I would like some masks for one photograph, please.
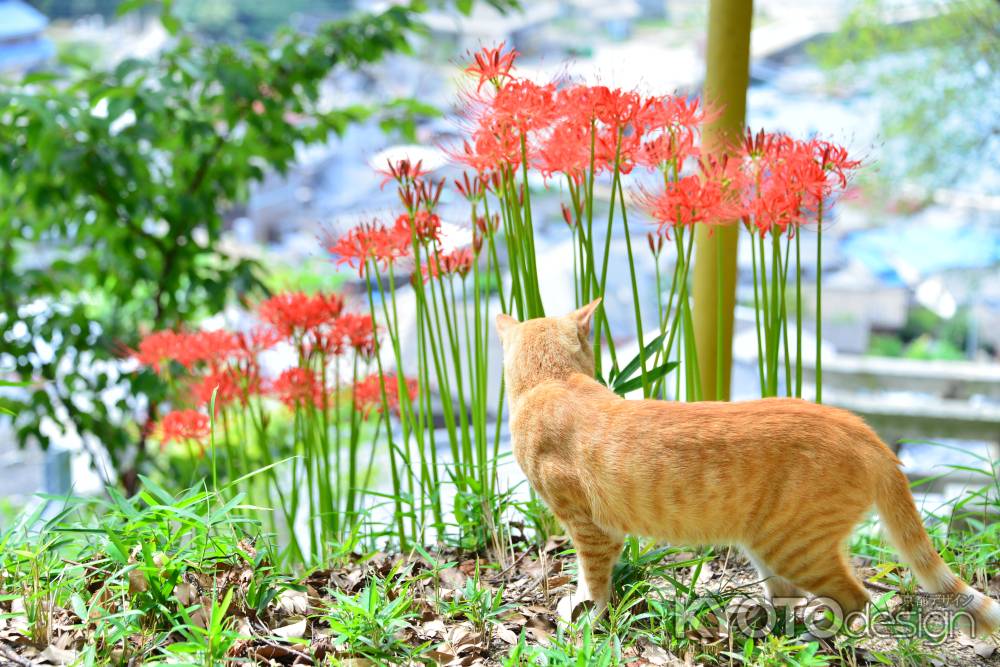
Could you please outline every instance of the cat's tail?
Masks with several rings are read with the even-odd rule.
[[[1000,604],[972,588],[952,572],[936,551],[925,529],[920,515],[917,509],[906,477],[894,461],[888,473],[884,476],[876,500],[876,506],[892,543],[910,565],[922,587],[931,593],[954,595],[951,607],[958,615],[959,626],[969,634],[988,636],[1000,630]]]

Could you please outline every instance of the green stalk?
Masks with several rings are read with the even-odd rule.
[[[715,242],[716,250],[716,322],[715,351],[716,355],[715,366],[715,400],[719,401],[723,400],[724,394],[724,314],[723,310],[724,296],[724,279],[723,248],[721,234],[716,234]]]
[[[779,302],[780,282],[780,242],[777,230],[772,230],[771,241],[772,248],[771,263],[771,298],[770,313],[772,318],[772,324],[768,346],[769,396],[777,396],[778,364],[779,350],[781,330],[783,323],[781,319]]]
[[[675,275],[680,267],[679,290],[677,310],[671,322],[671,327],[664,349],[663,360],[669,359],[670,353],[682,316],[682,304],[687,298],[687,287],[691,256],[694,244],[693,240],[688,244],[686,252],[684,246],[684,231],[682,227],[678,227],[675,231],[675,241],[677,257],[677,264],[675,268]],[[659,392],[665,381],[665,376],[658,379],[653,391],[654,396]],[[678,350],[678,362],[680,362],[680,344]],[[681,373],[679,368],[677,374],[678,379]],[[668,306],[668,316],[671,310]],[[679,388],[677,395],[679,399]],[[672,293],[670,301],[672,302]]]
[[[786,234],[786,244],[782,272],[780,301],[781,299],[782,339],[784,358],[786,397],[791,397],[793,384],[789,348],[787,316],[787,301],[786,294],[788,269],[789,265],[791,236]]]
[[[438,378],[439,384],[446,398],[442,402],[442,408],[445,415],[445,425],[448,431],[450,441],[454,442],[453,457],[454,465],[461,466],[465,459],[464,455],[468,436],[467,430],[462,426],[461,441],[461,450],[459,446],[458,428],[456,425],[453,406],[451,404],[454,399],[447,367],[447,361],[444,357],[445,350],[440,350],[441,362],[438,368]],[[440,311],[437,304],[437,297],[432,283],[429,290],[431,306],[428,310],[431,321],[437,327],[436,339],[431,338],[432,350],[436,350],[435,341],[442,341],[442,345],[452,342],[450,332],[447,339],[441,321]],[[463,492],[466,488],[465,480],[459,475],[459,487]],[[461,401],[462,414],[458,419],[463,420],[464,410],[464,405]],[[431,277],[430,282],[436,280]]]
[[[356,504],[358,487],[355,463],[357,456],[360,434],[360,427],[358,414],[359,408],[353,388],[358,383],[358,367],[359,355],[355,353],[352,365],[352,379],[351,418],[348,444],[349,452],[349,476],[345,504],[347,523],[353,531],[356,518]]]
[[[592,117],[590,125],[590,149],[589,170],[586,176],[586,186],[585,209],[587,218],[586,237],[587,258],[586,273],[583,282],[584,287],[589,290],[591,282],[595,280],[595,269],[593,239],[594,195],[594,182],[596,170],[596,121]],[[600,334],[599,329],[595,326],[595,348],[599,342]],[[584,301],[588,302],[597,295],[585,292]],[[599,354],[596,355],[595,364],[598,376],[600,375]]]
[[[532,211],[530,195],[530,187],[528,177],[528,161],[526,137],[523,131],[520,136],[522,177],[523,185],[523,215],[526,246],[529,250],[529,262],[532,290],[532,294],[536,309],[531,316],[536,317],[544,317],[545,314],[538,285],[538,275],[534,241]]]
[[[610,253],[610,249],[617,192],[619,188],[620,168],[621,128],[616,133],[616,141],[615,158],[612,181],[608,219],[603,255],[601,275],[598,292],[601,296],[605,293]],[[602,301],[595,314],[595,329],[600,329],[601,323],[607,320],[605,307]],[[600,339],[595,340],[595,357],[600,358]],[[600,367],[595,361],[595,368],[599,371]],[[609,334],[609,348],[611,345],[611,338]],[[617,367],[617,363],[613,363],[613,368]]]
[[[643,388],[643,398],[650,398],[650,386],[647,375],[647,360],[641,353],[645,348],[640,304],[635,269],[635,265],[630,236],[623,188],[619,179],[619,199],[625,237],[633,300],[634,312],[640,356],[640,369]]]
[[[380,355],[380,343],[377,336],[373,336],[374,353],[380,380],[379,385],[388,442],[388,450],[390,462],[390,471],[393,490],[394,517],[400,549],[406,551],[407,542],[402,504],[400,496],[401,484],[397,467],[396,456],[388,406],[389,404],[385,387],[384,376]],[[374,268],[377,276],[377,267],[369,267],[367,258],[365,265],[366,283],[366,289],[370,313],[373,323],[376,317],[371,280],[372,268]]]
[[[766,395],[765,371],[764,370],[765,361],[762,342],[763,334],[761,326],[761,307],[758,295],[757,254],[754,233],[749,223],[746,225],[750,238],[750,243],[752,260],[753,278],[755,325],[756,323],[757,360],[760,388],[762,397]]]
[[[802,325],[803,317],[802,310],[801,265],[800,230],[795,236],[796,274],[796,354],[795,377],[795,397],[802,398],[802,392],[803,374],[802,357],[802,336],[803,330]]]
[[[417,442],[417,450],[421,468],[421,483],[422,489],[427,482],[427,469],[423,425],[419,419],[415,420],[412,399],[409,395],[406,381],[399,332],[399,319],[396,298],[396,283],[393,263],[389,263],[388,270],[390,283],[389,290],[392,312],[391,317],[384,297],[382,301],[383,314],[386,320],[397,368],[396,378],[400,409],[400,417],[403,439],[407,449],[405,465],[409,471],[409,484],[412,492],[414,476],[409,451],[410,436],[412,432]],[[421,492],[421,507],[420,524],[424,526],[425,520],[426,502],[430,494]],[[418,359],[421,351],[418,344]]]
[[[823,205],[821,200],[818,207],[817,226],[817,251],[816,274],[816,357],[815,361],[816,373],[816,403],[822,403],[822,294],[821,288],[822,274],[822,227]]]

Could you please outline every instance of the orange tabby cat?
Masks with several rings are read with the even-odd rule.
[[[535,319],[521,323],[506,315],[498,315],[497,326],[502,342],[514,456],[533,487],[564,525],[576,546],[582,576],[579,588],[589,593],[599,614],[609,602],[611,573],[627,534],[641,535],[676,544],[729,544],[742,546],[759,570],[770,597],[800,597],[803,591],[837,601],[846,615],[863,609],[870,597],[848,567],[845,540],[872,505],[876,506],[896,548],[907,558],[923,587],[932,592],[964,594],[964,610],[974,619],[977,634],[989,634],[1000,628],[1000,605],[969,587],[950,571],[935,550],[923,526],[898,459],[859,417],[842,410],[795,399],[768,399],[739,403],[624,400],[594,380],[593,354],[589,342],[590,322],[599,300],[564,317]]]

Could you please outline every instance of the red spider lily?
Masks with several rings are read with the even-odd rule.
[[[340,320],[338,319],[332,327],[314,332],[309,343],[305,349],[307,356],[318,353],[326,357],[336,357],[342,355],[346,349],[346,342],[339,326]]]
[[[478,76],[477,93],[487,81],[491,83],[499,89],[503,84],[504,79],[512,79],[510,72],[518,55],[517,51],[513,49],[504,54],[502,52],[506,42],[502,42],[493,49],[483,48],[473,55],[474,62],[464,69],[467,73]]]
[[[564,221],[570,229],[574,229],[576,226],[576,222],[575,217],[569,206],[568,207],[565,203],[561,203],[561,210]]]
[[[441,221],[437,214],[424,210],[420,210],[413,216],[407,213],[400,214],[397,218],[395,224],[396,233],[405,234],[409,240],[411,231],[419,242],[436,244],[440,241]]]
[[[448,253],[432,256],[421,268],[421,277],[425,283],[432,278],[439,278],[452,275],[458,275],[464,279],[472,269],[475,258],[472,248],[467,246]]]
[[[745,198],[746,211],[754,226],[762,232],[780,233],[797,227],[807,221],[833,191],[845,188],[850,172],[859,167],[860,161],[850,159],[842,147],[821,140],[797,141],[784,135],[761,132],[755,134],[748,132],[744,140],[745,170],[749,185]]]
[[[210,436],[210,422],[208,416],[195,410],[188,409],[171,412],[164,416],[154,429],[159,435],[162,447],[171,442],[202,442]]]
[[[140,341],[137,350],[131,352],[131,356],[144,365],[153,367],[156,372],[160,372],[164,364],[174,360],[186,367],[192,367],[197,360],[195,353],[186,343],[186,338],[184,334],[169,330],[151,332]]]
[[[849,158],[846,148],[827,141],[813,140],[810,144],[814,155],[824,171],[835,180],[832,183],[827,179],[830,190],[837,186],[842,190],[847,188],[849,179],[852,173],[861,166],[862,161]]]
[[[500,222],[499,214],[494,214],[490,217],[480,216],[476,219],[476,226],[480,233],[487,236],[492,236],[498,229]]]
[[[450,152],[451,159],[459,163],[467,165],[481,175],[491,172],[496,172],[502,168],[521,163],[521,151],[520,138],[514,126],[508,122],[502,122],[494,118],[481,118],[479,127],[472,132],[472,142],[464,141],[462,151]]]
[[[373,410],[381,412],[382,406],[381,384],[382,379],[377,373],[355,383],[353,392],[355,407],[367,417]],[[385,391],[389,409],[398,415],[400,411],[399,386],[397,374],[391,373],[384,376]],[[414,379],[405,379],[405,386],[408,397],[412,401],[419,395],[419,383]]]
[[[671,133],[681,135],[697,135],[700,127],[718,117],[719,113],[717,109],[710,107],[706,108],[698,98],[689,98],[671,95],[653,97],[646,100],[636,117],[636,122],[648,130],[665,130]]]
[[[241,332],[235,335],[236,340],[235,357],[256,362],[259,354],[277,345],[282,339],[282,335],[274,329],[269,327],[256,327],[247,332]]]
[[[368,260],[372,260],[384,271],[390,263],[409,254],[411,248],[409,232],[396,226],[390,228],[380,223],[372,222],[360,224],[330,243],[327,249],[335,258],[338,265],[347,264],[358,271],[359,277],[363,276],[366,269]]]
[[[364,358],[369,359],[373,357],[376,345],[376,337],[377,333],[375,325],[369,314],[346,313],[338,321],[335,328],[335,335],[337,335],[358,354]]]
[[[572,178],[578,183],[582,182],[591,162],[590,136],[591,130],[589,123],[583,124],[576,118],[569,118],[556,123],[547,137],[537,146],[533,158],[533,164],[546,178],[558,174],[564,174]]]
[[[236,367],[230,367],[215,369],[193,383],[190,388],[192,397],[197,405],[206,407],[210,405],[213,392],[217,387],[216,400],[216,410],[224,408],[237,402],[245,406],[248,402],[251,395],[261,394],[263,390],[261,378],[254,363],[250,368],[244,369]]]
[[[461,180],[457,179],[453,181],[456,189],[461,195],[471,203],[479,202],[484,198],[487,186],[486,179],[477,174],[471,178],[467,172],[464,172]]]
[[[664,236],[659,234],[649,233],[647,235],[647,240],[651,253],[654,258],[658,258],[662,251],[664,244]]]
[[[518,79],[509,83],[497,91],[488,112],[491,119],[502,126],[508,124],[514,128],[520,142],[520,136],[525,136],[530,132],[547,127],[561,115],[558,107],[555,84],[540,85],[526,79]]]
[[[212,331],[198,331],[187,335],[187,343],[193,347],[200,361],[212,364],[220,363],[227,359],[238,351],[240,342],[236,334],[223,330],[214,330]]]
[[[598,120],[613,128],[622,128],[635,122],[651,104],[651,100],[645,100],[637,93],[633,91],[624,91],[618,88],[610,89],[604,86],[592,87],[593,113]]]
[[[636,155],[636,160],[639,164],[652,168],[660,168],[675,167],[679,173],[689,158],[697,158],[700,153],[694,142],[694,134],[689,132],[677,132],[663,131],[644,140]]]
[[[336,294],[315,294],[311,295],[299,292],[288,292],[275,295],[261,303],[258,308],[258,316],[272,326],[284,337],[291,338],[303,335],[335,320],[340,314],[343,308],[343,298]]]
[[[237,339],[232,333],[220,330],[212,331],[182,332],[164,330],[150,333],[141,340],[137,351],[130,352],[132,356],[144,365],[151,366],[159,373],[165,364],[174,361],[191,371],[200,362],[215,363],[230,356],[237,349]]]
[[[430,172],[423,171],[421,160],[413,163],[408,159],[402,159],[394,162],[387,160],[385,169],[376,169],[376,172],[384,177],[380,187],[384,187],[389,182],[394,181],[402,183],[408,181],[418,180]]]
[[[622,133],[615,127],[606,127],[597,132],[595,147],[595,169],[613,171],[616,166],[621,173],[627,174],[631,172],[636,162],[636,156],[641,150],[641,135],[635,132]]]
[[[639,196],[639,201],[659,223],[661,233],[668,235],[671,228],[682,226],[691,226],[697,223],[717,223],[742,217],[743,211],[739,198],[742,181],[741,174],[736,168],[738,162],[725,159],[719,160],[706,160],[701,163],[701,173],[684,177],[676,181],[667,182],[663,191],[655,194],[643,190]]]
[[[284,370],[273,382],[271,386],[271,392],[283,403],[288,407],[293,409],[306,406],[317,407],[323,404],[324,389],[322,381],[314,372],[306,368],[295,367]]]

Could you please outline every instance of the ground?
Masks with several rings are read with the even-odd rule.
[[[738,595],[762,595],[756,573],[736,551],[696,552],[629,544],[616,574],[617,604],[592,631],[584,607],[576,607],[577,622],[567,624],[576,577],[571,544],[557,536],[541,547],[521,543],[499,558],[456,550],[343,556],[336,565],[293,580],[276,574],[248,540],[228,558],[216,560],[211,568],[189,569],[174,584],[172,599],[189,625],[155,630],[155,613],[147,611],[146,630],[115,638],[94,618],[81,623],[81,615],[94,608],[93,599],[52,608],[45,642],[33,642],[27,635],[23,599],[0,583],[0,665],[86,664],[87,649],[113,663],[132,664],[165,660],[173,664],[362,665],[438,663],[447,665],[594,664],[673,665],[708,664],[810,665],[835,664],[1000,665],[1000,655],[991,644],[954,636],[938,646],[926,639],[861,639],[854,642],[834,641],[811,646],[792,636],[764,638],[751,644],[718,625],[716,613],[690,603],[695,594],[732,602]],[[127,575],[128,593],[134,601],[149,593],[149,579],[133,568]],[[109,586],[96,578],[85,587],[94,598],[108,597],[103,608],[113,608]],[[885,580],[886,570],[856,561],[861,576]],[[676,622],[686,609],[702,623],[677,630]],[[870,590],[876,599],[891,587],[870,580]],[[1000,574],[991,580],[992,595],[1000,593]],[[90,571],[103,572],[96,560]]]

